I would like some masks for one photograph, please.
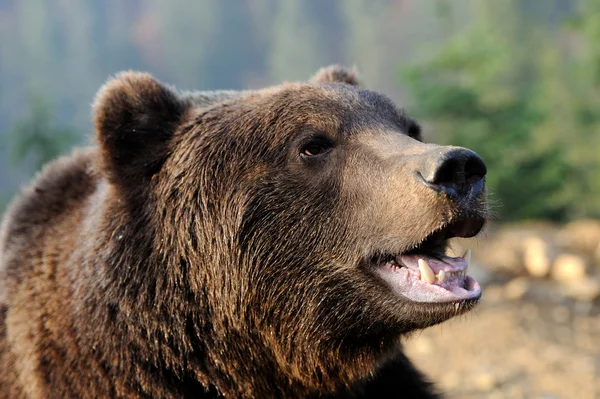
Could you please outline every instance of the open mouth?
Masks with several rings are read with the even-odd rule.
[[[455,236],[452,232],[453,228],[449,227],[432,233],[420,245],[402,254],[381,253],[373,256],[370,261],[377,275],[381,278],[397,293],[415,302],[434,303],[469,301],[477,301],[481,295],[481,288],[475,279],[468,275],[467,272],[471,256],[470,249],[461,257],[450,257],[445,254],[448,239]]]

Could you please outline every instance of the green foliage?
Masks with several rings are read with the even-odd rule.
[[[565,66],[565,56],[552,40],[561,37],[562,31],[545,31],[542,36],[523,16],[522,3],[514,1],[500,4],[489,2],[481,11],[480,22],[455,37],[426,61],[406,69],[402,76],[415,102],[419,115],[432,124],[436,142],[471,147],[486,161],[489,171],[487,180],[492,196],[502,205],[495,209],[502,220],[541,218],[560,220],[581,216],[600,216],[597,187],[600,168],[597,161],[600,148],[598,139],[591,140],[600,127],[597,121],[600,107],[591,110],[587,101],[576,100],[583,86],[590,96],[600,94],[597,83],[593,88],[591,74],[582,85],[580,73],[574,82],[565,81],[562,72],[571,77],[580,66],[577,58]],[[586,61],[584,68],[600,68],[600,57],[591,62]],[[598,13],[582,13],[585,27],[589,19],[598,19]],[[586,38],[591,43],[598,43],[600,34]]]
[[[44,165],[57,157],[76,142],[78,135],[75,130],[61,126],[56,125],[48,102],[34,95],[30,100],[30,114],[17,123],[9,132],[8,136],[4,139],[7,152],[10,156],[10,161],[16,165],[27,164],[30,173],[37,171]]]
[[[324,64],[341,63],[356,66],[368,88],[385,93],[401,105],[412,99],[419,119],[425,122],[437,142],[466,146],[479,152],[490,167],[488,182],[502,220],[543,217],[557,220],[600,215],[600,25],[600,0],[529,1],[369,0],[256,0],[239,2],[234,0],[102,1],[62,0],[55,5],[41,0],[17,1],[0,0],[0,145],[0,196],[12,191],[46,161],[58,155],[90,129],[90,104],[96,91],[111,74],[128,69],[147,70],[164,81],[186,89],[213,89],[259,87],[284,80],[304,79]],[[400,64],[408,67],[403,75],[404,88],[398,84],[395,68]],[[52,107],[40,99],[27,96],[32,91],[52,100]],[[60,125],[73,126],[79,134]],[[426,61],[421,57],[428,50]]]

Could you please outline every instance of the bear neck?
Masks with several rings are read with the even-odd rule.
[[[198,252],[183,248],[177,237],[162,233],[159,241],[145,210],[120,209],[120,204],[100,214],[100,222],[107,226],[98,242],[109,242],[109,250],[98,250],[100,257],[88,265],[88,273],[97,273],[99,278],[93,280],[84,304],[89,318],[98,322],[87,326],[82,345],[94,349],[94,357],[101,362],[111,361],[115,366],[110,370],[116,380],[125,380],[137,390],[163,393],[165,397],[184,397],[191,393],[205,392],[208,397],[223,396],[240,397],[301,397],[320,396],[345,391],[364,380],[392,353],[399,351],[397,338],[363,337],[360,342],[329,341],[313,336],[307,336],[300,328],[290,332],[290,337],[275,337],[270,330],[251,318],[241,318],[239,308],[225,306],[235,302],[235,298],[227,298],[206,288],[206,281],[196,276],[191,266],[202,262]],[[210,259],[217,265],[232,259]],[[116,364],[112,358],[116,353],[123,354]],[[339,352],[343,345],[347,352]],[[299,345],[304,350],[295,352]]]

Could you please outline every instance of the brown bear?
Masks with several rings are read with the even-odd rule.
[[[475,153],[463,148],[423,144],[418,125],[386,97],[360,87],[353,71],[334,66],[319,71],[310,82],[285,84],[261,90],[185,93],[162,84],[146,73],[121,73],[101,88],[93,108],[97,144],[51,163],[7,210],[0,232],[0,392],[11,398],[176,398],[437,397],[430,386],[402,353],[401,339],[412,331],[433,325],[470,310],[481,297],[480,286],[466,272],[469,258],[444,255],[448,238],[477,235],[486,220],[485,165]]]

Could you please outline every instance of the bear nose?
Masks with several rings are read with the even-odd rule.
[[[420,173],[426,185],[437,191],[445,193],[453,197],[460,198],[476,196],[484,188],[484,178],[487,172],[485,164],[479,156],[473,151],[463,148],[452,147],[443,151],[438,151],[428,156],[424,163]]]

